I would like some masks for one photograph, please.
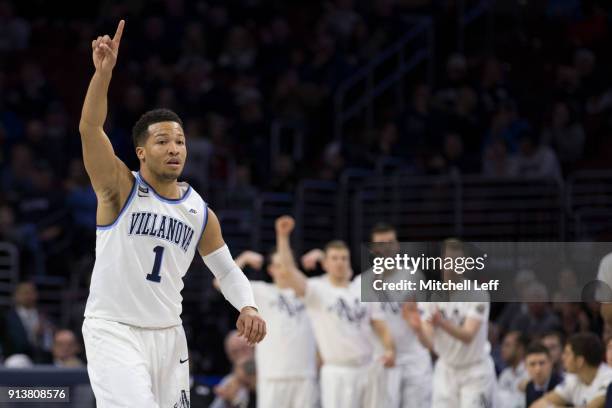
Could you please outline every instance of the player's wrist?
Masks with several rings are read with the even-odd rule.
[[[97,68],[94,74],[96,76],[97,76],[102,79],[108,81],[112,78],[112,69],[107,69]]]
[[[256,307],[252,306],[245,306],[239,311],[242,313],[243,313],[247,312],[251,310],[258,313],[258,309]]]

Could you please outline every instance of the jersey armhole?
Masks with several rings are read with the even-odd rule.
[[[200,243],[207,225],[208,219],[208,207],[207,203],[203,200],[202,199],[204,209],[203,212],[203,224],[201,232],[199,238],[197,242],[197,246],[199,246]]]
[[[137,189],[138,181],[136,177],[134,177],[133,184],[132,188],[128,197],[122,207],[115,220],[111,224],[101,225],[96,224],[96,228],[99,230],[105,230],[110,229],[117,224],[123,214],[133,199],[135,195]]]

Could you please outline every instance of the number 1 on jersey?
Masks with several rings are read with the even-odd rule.
[[[163,255],[164,250],[164,246],[156,246],[153,250],[155,253],[155,258],[153,268],[151,273],[146,276],[146,279],[155,282],[160,282],[161,280],[160,272]]]

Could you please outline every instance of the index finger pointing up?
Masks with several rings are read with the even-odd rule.
[[[124,20],[120,20],[115,34],[112,40],[114,43],[119,44],[119,43],[121,40],[122,35],[125,23],[125,21]]]

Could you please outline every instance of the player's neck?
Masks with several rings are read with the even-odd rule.
[[[139,172],[141,177],[154,189],[157,194],[165,198],[174,199],[180,199],[180,190],[177,185],[177,180],[167,180],[158,178],[145,167],[141,167]]]
[[[600,367],[596,367],[586,366],[577,374],[580,380],[583,384],[590,385],[594,379],[597,374],[598,368]]]
[[[339,287],[344,287],[348,286],[349,282],[349,281],[344,278],[336,278],[330,274],[327,275],[327,276],[332,286]]]
[[[280,289],[286,289],[291,287],[291,286],[288,281],[281,278],[273,278],[273,281],[276,286]]]

